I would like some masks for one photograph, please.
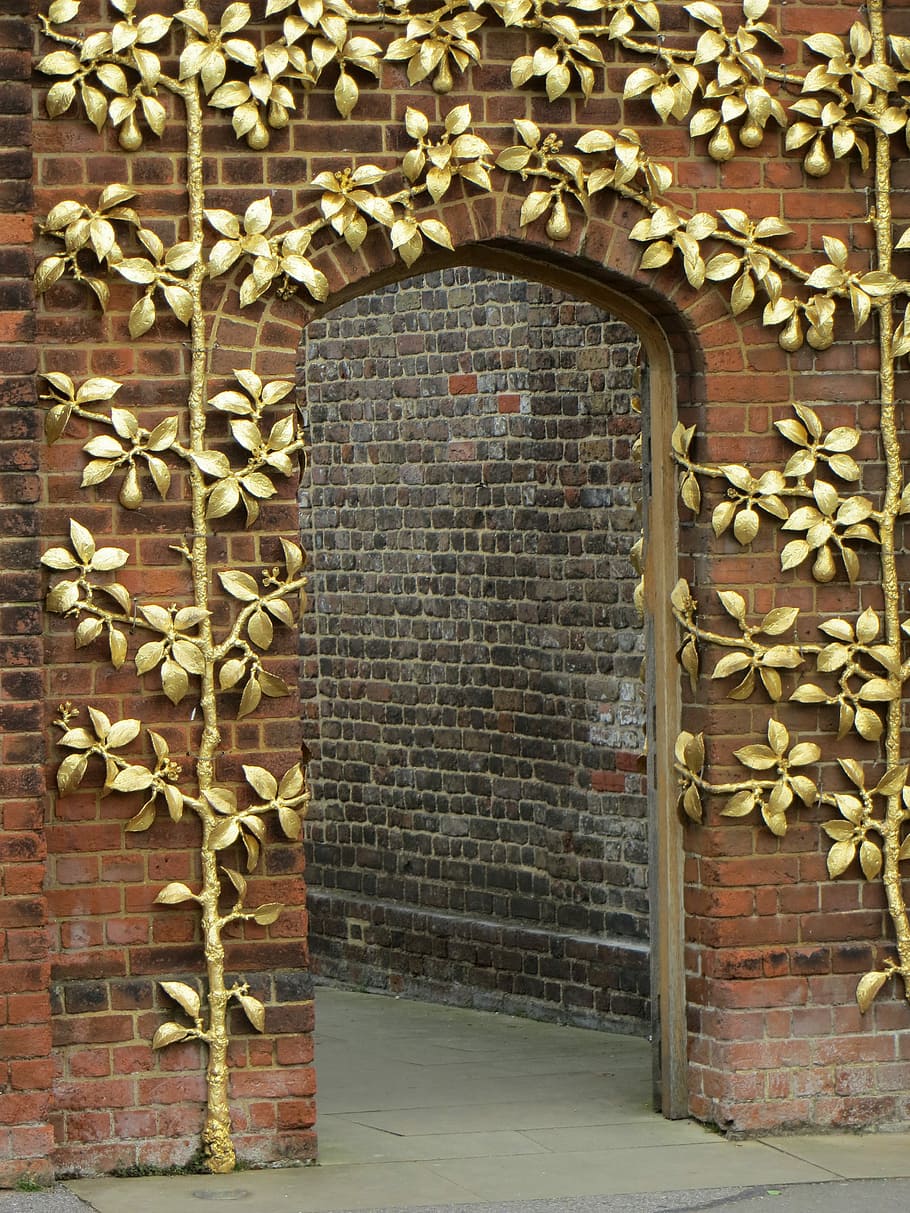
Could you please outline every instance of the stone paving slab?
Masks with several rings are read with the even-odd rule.
[[[321,1165],[209,1176],[77,1181],[69,1185],[72,1198],[81,1198],[97,1213],[509,1213],[660,1213],[664,1210],[729,1210],[733,1213],[852,1213],[869,1207],[876,1213],[908,1213],[910,1198],[910,1134],[773,1137],[735,1143],[692,1121],[668,1122],[651,1110],[649,1048],[645,1041],[325,988],[318,995],[317,1065]],[[0,1203],[0,1213],[83,1213],[84,1207],[43,1209],[35,1205],[7,1210]],[[546,1063],[533,1070],[534,1056]]]

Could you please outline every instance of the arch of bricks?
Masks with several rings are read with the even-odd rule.
[[[81,122],[32,118],[31,65],[35,23],[31,0],[7,0],[0,21],[0,251],[2,400],[0,534],[3,580],[0,725],[0,948],[0,1180],[186,1162],[197,1146],[203,1087],[198,1049],[185,1044],[154,1055],[148,1043],[165,1010],[156,980],[197,973],[201,951],[192,917],[151,903],[161,882],[193,876],[192,826],[158,823],[148,834],[124,835],[129,798],[99,798],[92,785],[60,800],[54,794],[53,714],[61,701],[87,702],[168,730],[174,754],[186,749],[184,718],[124,670],[115,674],[92,647],[74,651],[69,624],[43,615],[40,552],[65,537],[72,514],[131,550],[146,592],[166,601],[182,592],[174,551],[187,526],[181,485],[136,513],[120,509],[115,491],[81,492],[79,430],[50,449],[43,445],[39,370],[122,377],[133,402],[166,416],[186,370],[185,330],[166,318],[140,343],[125,336],[132,291],[117,285],[105,318],[73,287],[62,286],[36,306],[28,244],[35,224],[61,199],[94,195],[106,181],[129,181],[142,192],[146,220],[168,236],[182,207],[179,132],[128,159],[112,138]],[[684,1112],[727,1129],[864,1127],[905,1122],[910,1100],[906,1002],[889,993],[862,1018],[853,999],[858,974],[870,968],[886,944],[881,886],[850,878],[828,882],[817,810],[803,813],[784,839],[712,814],[684,836],[684,956],[688,1038]],[[797,400],[825,410],[826,425],[858,426],[868,455],[874,455],[876,364],[868,337],[846,338],[825,355],[785,355],[751,309],[735,320],[720,288],[693,291],[673,267],[645,274],[628,231],[641,216],[633,203],[600,194],[596,212],[554,250],[540,223],[521,229],[519,191],[456,195],[439,208],[457,252],[423,259],[414,272],[454,263],[515,268],[582,298],[629,300],[670,350],[678,418],[699,428],[705,461],[774,465],[784,451],[773,424]],[[254,154],[214,118],[207,136],[209,205],[237,208],[269,192],[276,215],[311,215],[313,194],[305,185],[318,171],[362,160],[393,167],[405,105],[419,104],[436,116],[467,100],[479,117],[478,132],[507,143],[512,118],[527,116],[573,140],[580,125],[636,125],[657,157],[674,165],[682,204],[693,210],[743,204],[791,223],[790,251],[814,248],[823,230],[862,247],[866,196],[849,188],[845,167],[806,185],[798,160],[757,148],[722,167],[693,154],[686,130],[660,126],[646,105],[620,102],[624,68],[608,65],[606,90],[587,104],[501,88],[510,54],[502,34],[490,33],[485,64],[444,100],[421,88],[404,92],[399,71],[388,69],[344,127],[334,122],[330,98],[315,93],[264,155]],[[291,907],[273,927],[251,927],[231,942],[227,959],[267,1004],[267,1032],[234,1037],[232,1090],[240,1155],[258,1161],[313,1157],[316,1149],[311,995],[301,848],[274,840],[269,847],[262,889]],[[260,375],[294,377],[307,314],[297,300],[240,310],[232,280],[213,332],[212,381],[251,361]],[[704,512],[679,526],[677,571],[702,590],[739,587],[758,614],[774,606],[782,583],[773,531],[743,550],[728,535],[716,542]],[[225,775],[237,774],[246,754],[265,765],[294,762],[300,746],[300,700],[290,697],[225,731]],[[710,735],[712,763],[733,766],[732,751],[763,731],[766,711],[723,700],[721,688],[703,679],[697,702],[683,685],[681,726]],[[230,567],[256,569],[275,560],[279,536],[298,532],[298,509],[292,484],[251,532],[231,516],[212,543]],[[356,254],[337,243],[319,254],[335,305],[405,275],[382,236],[373,232]],[[854,610],[877,586],[875,569],[864,566],[856,585],[818,585],[789,573],[785,599],[809,618]],[[788,37],[803,37],[817,29],[819,6],[798,1],[782,10]],[[297,677],[297,637],[282,633],[275,671]],[[830,29],[848,30],[856,7],[832,2],[824,10]],[[829,727],[807,707],[801,737]],[[653,475],[672,477],[670,459],[658,452]]]

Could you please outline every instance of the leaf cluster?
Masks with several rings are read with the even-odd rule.
[[[189,323],[193,313],[193,298],[186,276],[200,260],[201,252],[197,243],[182,241],[167,249],[157,233],[144,225],[135,209],[126,205],[137,193],[125,185],[113,184],[104,188],[94,209],[73,199],[58,203],[50,212],[43,227],[43,232],[63,242],[63,251],[44,258],[38,265],[35,276],[36,289],[41,294],[66,274],[88,285],[105,309],[109,301],[109,287],[104,280],[95,276],[97,266],[116,273],[126,280],[144,287],[143,296],[134,304],[129,317],[129,336],[136,338],[148,332],[158,318],[154,295],[160,291],[168,308],[184,325]],[[120,231],[116,224],[125,225],[143,249],[143,255],[125,256],[119,241]],[[84,256],[93,257],[92,273],[86,272]]]
[[[763,517],[776,519],[782,531],[802,532],[804,536],[788,542],[781,551],[781,568],[785,571],[812,559],[812,576],[821,583],[831,582],[836,573],[835,555],[840,558],[851,584],[859,575],[858,543],[880,544],[879,515],[870,499],[860,494],[845,495],[821,474],[825,470],[848,483],[860,479],[860,467],[850,453],[857,445],[861,434],[854,427],[836,426],[826,434],[817,411],[797,401],[791,405],[797,417],[778,420],[774,425],[785,439],[797,448],[780,471],[773,469],[756,476],[743,464],[702,465],[693,460],[691,450],[695,430],[678,423],[670,440],[673,457],[682,469],[680,490],[683,503],[697,514],[703,501],[699,477],[721,480],[726,486],[725,496],[712,510],[712,528],[718,538],[731,528],[736,541],[745,547],[757,537]],[[802,503],[792,510],[787,502],[794,499]],[[900,508],[910,510],[910,492],[906,504]]]

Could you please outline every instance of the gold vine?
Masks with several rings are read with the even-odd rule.
[[[280,905],[246,906],[247,877],[223,862],[229,847],[242,845],[248,871],[256,867],[270,814],[288,837],[298,838],[309,795],[300,763],[280,775],[247,763],[244,794],[218,781],[217,763],[225,698],[238,694],[241,718],[290,688],[264,665],[276,623],[294,627],[305,580],[300,546],[283,539],[284,562],[255,578],[240,569],[213,569],[208,539],[211,523],[243,507],[249,527],[303,452],[294,412],[272,413],[293,390],[289,381],[266,382],[244,367],[212,393],[206,365],[209,279],[239,273],[242,308],[270,295],[329,298],[319,253],[337,236],[356,250],[375,225],[408,267],[432,244],[452,248],[448,226],[424,209],[463,189],[487,191],[512,177],[530,185],[521,209],[522,226],[542,220],[552,241],[567,239],[578,212],[590,213],[604,190],[634,200],[644,213],[629,235],[645,245],[641,266],[653,270],[677,261],[691,287],[726,282],[735,316],[757,306],[785,350],[829,348],[845,306],[859,330],[874,317],[878,328],[886,486],[876,500],[848,489],[860,478],[857,431],[842,426],[825,433],[820,415],[802,404],[777,429],[796,449],[784,467],[755,474],[743,465],[698,462],[694,431],[678,427],[673,442],[684,504],[698,513],[704,484],[724,486],[711,514],[714,531],[747,546],[768,519],[792,536],[781,553],[784,571],[809,563],[817,581],[857,577],[861,550],[873,550],[880,564],[883,608],[822,624],[823,642],[799,641],[797,608],[779,607],[750,624],[742,595],[720,593],[735,634],[702,628],[689,587],[680,581],[672,605],[684,635],[679,659],[695,685],[701,648],[722,648],[711,677],[739,679],[730,697],[745,699],[761,687],[770,699],[836,708],[839,736],[854,731],[884,759],[878,777],[854,760],[841,761],[849,789],[825,793],[808,773],[822,753],[772,718],[764,741],[736,752],[749,776],[724,784],[705,778],[705,738],[683,733],[675,751],[683,810],[700,819],[704,794],[725,796],[728,817],[760,812],[767,827],[780,836],[794,804],[830,803],[840,815],[828,823],[830,875],[839,877],[858,858],[864,877],[884,881],[898,955],[860,980],[856,995],[864,1011],[891,975],[899,974],[910,998],[910,926],[899,866],[910,859],[908,765],[901,760],[900,703],[910,664],[903,654],[895,530],[910,501],[902,471],[895,412],[894,366],[910,349],[910,283],[892,270],[893,253],[910,248],[910,229],[893,241],[889,191],[894,143],[910,133],[910,39],[886,33],[884,0],[873,0],[845,38],[820,32],[803,43],[817,62],[805,72],[784,67],[781,35],[768,18],[769,0],[745,0],[738,25],[706,0],[685,5],[694,33],[665,38],[658,5],[645,0],[401,0],[362,13],[341,0],[272,0],[230,3],[213,18],[204,0],[189,0],[175,17],[137,11],[137,0],[110,0],[111,24],[89,32],[79,29],[80,0],[53,0],[40,25],[53,46],[37,66],[54,79],[46,98],[51,118],[80,108],[99,132],[110,124],[127,152],[167,129],[162,89],[183,106],[187,192],[184,237],[169,247],[144,220],[133,189],[109,184],[94,201],[66,200],[48,214],[43,234],[57,246],[38,265],[36,282],[43,293],[64,277],[83,283],[106,308],[111,278],[138,288],[127,326],[133,340],[146,335],[164,307],[191,331],[186,408],[148,428],[118,396],[124,385],[100,375],[78,384],[59,370],[48,372],[47,439],[57,442],[73,417],[91,424],[82,487],[117,483],[120,504],[135,510],[151,490],[165,498],[176,465],[189,475],[192,538],[178,548],[189,572],[189,602],[182,606],[140,602],[116,575],[129,557],[71,520],[69,547],[51,548],[42,563],[61,576],[48,594],[47,609],[74,620],[77,647],[104,642],[117,670],[130,660],[130,631],[146,634],[132,658],[138,675],[155,673],[172,704],[197,694],[203,712],[192,791],[161,734],[147,729],[152,758],[131,754],[143,725],[88,708],[90,728],[77,724],[72,704],[59,709],[61,795],[79,787],[94,756],[105,764],[105,789],[147,797],[126,829],[147,830],[162,805],[174,820],[191,811],[201,823],[201,886],[171,882],[156,897],[161,904],[198,904],[207,967],[205,999],[183,982],[161,983],[186,1016],[158,1027],[154,1047],[192,1038],[206,1043],[208,1104],[203,1140],[211,1171],[231,1171],[227,1007],[234,1000],[261,1031],[266,1011],[242,982],[225,986],[223,932],[233,922],[274,922]],[[206,206],[203,117],[207,108],[227,115],[236,136],[257,152],[289,124],[304,93],[330,88],[340,120],[349,116],[384,63],[401,65],[408,82],[448,94],[456,76],[482,63],[482,28],[514,30],[513,88],[541,86],[552,102],[573,89],[594,97],[612,44],[631,64],[622,96],[649,102],[661,121],[683,122],[719,164],[761,144],[771,123],[813,178],[852,158],[872,170],[874,254],[866,260],[830,234],[812,266],[786,255],[773,243],[791,230],[777,215],[753,217],[737,207],[685,215],[670,199],[674,178],[633,128],[581,130],[572,148],[530,120],[515,120],[516,142],[497,151],[475,133],[470,105],[451,107],[437,130],[417,106],[408,108],[403,127],[412,144],[395,172],[366,162],[342,166],[314,177],[312,216],[296,226],[263,196],[239,214]],[[209,597],[213,571],[234,611],[225,630],[215,629]],[[215,447],[209,426],[226,418],[232,455]],[[819,681],[788,682],[813,657]],[[156,49],[174,35],[181,44],[173,64]],[[234,906],[218,909],[229,886]]]

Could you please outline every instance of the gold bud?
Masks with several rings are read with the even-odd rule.
[[[563,198],[559,197],[555,202],[546,226],[547,235],[554,240],[564,240],[570,234],[571,226],[567,208]]]
[[[827,583],[833,580],[836,571],[834,558],[829,548],[825,545],[820,548],[812,568],[813,578],[822,583]]]
[[[721,124],[717,128],[708,145],[708,152],[712,159],[719,162],[729,161],[735,153],[735,144],[727,125]]]
[[[122,484],[119,495],[120,504],[128,509],[136,509],[142,504],[144,497],[140,486],[138,472],[135,466],[131,464]]]
[[[268,116],[268,125],[273,129],[283,129],[288,125],[289,119],[289,113],[285,106],[273,101],[269,103]]]
[[[432,85],[434,91],[440,94],[445,94],[451,91],[453,84],[453,80],[449,63],[448,58],[445,54],[440,63]]]
[[[811,325],[807,333],[807,342],[814,349],[820,351],[828,349],[833,343],[834,337],[833,330],[833,326],[829,324],[821,329]]]
[[[247,133],[246,138],[249,147],[254,150],[263,150],[268,146],[270,137],[268,129],[261,119],[257,119],[255,126]]]
[[[121,125],[118,138],[119,145],[128,151],[134,151],[141,147],[143,141],[140,129],[134,113],[130,113]]]
[[[740,142],[744,147],[751,148],[757,147],[762,143],[764,135],[764,131],[760,125],[752,119],[748,119],[743,125],[739,133],[739,138]]]
[[[804,168],[808,175],[815,177],[821,177],[827,174],[831,167],[831,159],[826,148],[823,136],[818,135],[804,161]]]
[[[779,336],[779,344],[786,352],[793,352],[801,348],[803,341],[803,335],[798,313],[794,314]]]

